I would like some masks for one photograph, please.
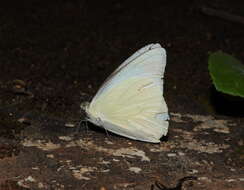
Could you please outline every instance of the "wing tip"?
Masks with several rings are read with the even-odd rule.
[[[158,48],[162,48],[162,46],[158,43],[152,43],[150,47],[152,49]]]
[[[155,49],[161,49],[161,50],[164,56],[165,55],[166,57],[166,52],[165,48],[164,48],[158,43],[153,43],[148,45],[150,50]]]

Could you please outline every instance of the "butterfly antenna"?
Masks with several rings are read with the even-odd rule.
[[[89,98],[89,102],[91,102],[93,97],[91,95]]]

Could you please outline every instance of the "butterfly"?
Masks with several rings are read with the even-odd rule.
[[[104,82],[90,103],[82,103],[81,107],[86,113],[88,121],[111,132],[131,139],[154,143],[159,143],[161,137],[167,134],[169,122],[168,108],[163,96],[163,77],[166,64],[166,50],[157,43],[155,44],[150,44],[142,48],[137,51],[120,65]]]

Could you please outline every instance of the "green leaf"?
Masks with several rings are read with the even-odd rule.
[[[228,54],[219,51],[214,53],[210,54],[208,62],[208,66],[210,74],[216,89],[221,92],[236,96],[244,97],[244,65],[240,63],[240,61]]]

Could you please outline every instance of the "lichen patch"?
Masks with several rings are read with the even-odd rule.
[[[25,139],[22,141],[22,145],[26,147],[36,147],[45,151],[51,151],[57,149],[61,147],[60,144],[55,144],[50,141],[47,142],[43,140],[33,140]]]
[[[106,148],[101,146],[99,146],[95,144],[90,140],[88,141],[82,140],[78,140],[72,142],[65,146],[70,147],[75,146],[79,146],[86,149],[90,150],[94,149],[93,150],[100,152],[104,152],[111,155],[116,156],[122,157],[133,158],[140,157],[141,159],[141,161],[150,161],[150,158],[146,156],[145,152],[134,147],[121,148],[117,149]]]

